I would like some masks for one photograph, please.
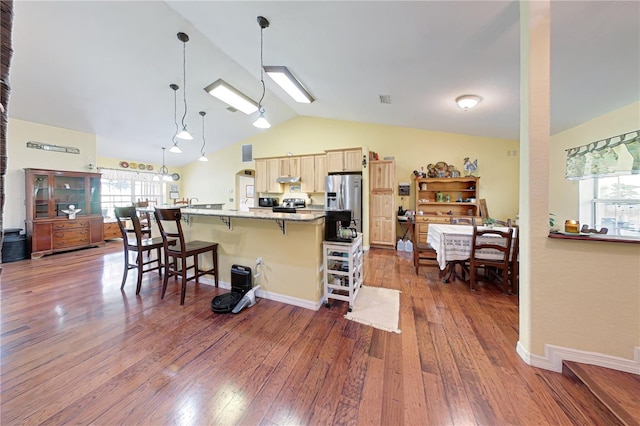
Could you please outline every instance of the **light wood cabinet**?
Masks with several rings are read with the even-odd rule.
[[[115,220],[111,222],[104,222],[103,227],[103,238],[104,240],[108,240],[122,237],[118,224]]]
[[[268,191],[268,184],[267,180],[268,178],[267,167],[267,163],[266,159],[255,159],[255,193],[263,193]]]
[[[362,148],[355,148],[357,149],[335,150],[326,151],[327,173],[353,172],[362,172]]]
[[[300,165],[301,191],[307,193],[316,192],[315,173],[315,165],[314,156],[310,155],[311,156],[304,156],[300,157]]]
[[[301,172],[301,166],[300,162],[302,157],[294,156],[289,157],[285,157],[279,158],[279,176],[300,176]]]
[[[419,242],[426,242],[428,231],[428,224],[433,223],[450,223],[451,219],[462,217],[469,218],[475,216],[479,221],[479,177],[460,177],[456,178],[421,178],[415,179],[416,187],[416,213],[415,217],[416,227],[416,234]]]
[[[326,155],[322,154],[323,155],[314,155],[314,176],[315,174],[314,182],[315,180],[314,187],[315,188],[314,192],[325,192],[325,177],[327,176]]]
[[[395,183],[395,163],[392,159],[388,161],[374,161],[370,162],[369,178],[370,192],[369,196],[370,204],[369,214],[370,230],[369,238],[371,246],[377,246],[391,248],[395,248],[396,238],[396,228],[395,193],[394,189]]]
[[[56,252],[78,248],[104,245],[103,236],[103,219],[101,209],[101,175],[97,173],[76,172],[25,168],[26,231],[32,259]],[[72,205],[77,210],[74,219],[70,219],[68,213]]]
[[[278,158],[271,158],[266,160],[267,182],[267,192],[274,193],[282,193],[282,185],[276,181],[279,176],[280,172],[280,163]]]

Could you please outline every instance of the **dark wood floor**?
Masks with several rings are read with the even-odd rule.
[[[514,351],[518,336],[518,299],[487,287],[474,294],[462,283],[440,284],[436,268],[423,268],[417,277],[408,258],[387,250],[373,250],[365,254],[365,285],[390,287],[401,291],[400,334],[381,331],[345,319],[346,305],[339,301],[316,312],[262,299],[254,306],[236,315],[211,313],[210,300],[224,291],[207,285],[189,285],[185,306],[179,306],[179,285],[171,282],[165,300],[159,298],[161,283],[156,274],[145,274],[140,297],[135,295],[135,272],[131,272],[124,293],[119,290],[122,273],[121,242],[115,241],[102,247],[2,265],[1,282],[1,425],[69,424],[126,425],[143,424],[237,424],[248,425],[321,424],[444,425],[619,424],[584,392],[571,377],[530,367]]]

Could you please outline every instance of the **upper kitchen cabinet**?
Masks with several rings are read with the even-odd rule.
[[[362,148],[354,148],[356,149],[331,150],[326,152],[326,158],[327,172],[330,173],[355,172],[362,172]]]
[[[395,163],[391,160],[387,160],[383,161],[370,161],[370,178],[369,183],[370,191],[385,191],[392,192],[394,191],[395,173]]]
[[[287,177],[300,176],[301,174],[301,157],[295,156],[285,157],[279,158],[279,176],[282,177],[289,176]]]
[[[282,186],[277,182],[280,172],[280,163],[278,158],[270,158],[268,159],[255,159],[255,168],[256,172],[255,181],[255,189],[257,193],[282,193]]]
[[[323,154],[316,154],[314,155],[300,156],[300,177],[301,191],[307,193],[317,193],[324,192],[324,179],[327,174],[326,169],[326,156]]]

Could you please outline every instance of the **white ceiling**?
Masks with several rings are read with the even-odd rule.
[[[260,97],[260,28],[255,19],[262,14],[272,23],[264,32],[264,65],[287,65],[318,101],[311,104],[297,104],[266,76],[267,93],[263,103],[272,126],[302,115],[502,138],[519,138],[519,2],[459,1],[296,1],[178,1],[174,2],[136,1],[15,1],[13,56],[10,78],[12,89],[9,107],[9,117],[98,134],[98,155],[137,162],[161,163],[161,146],[170,147],[173,134],[173,93],[168,84],[178,83],[178,122],[183,114],[182,44],[175,34],[187,32],[187,126],[197,140],[179,143],[185,152],[181,155],[167,154],[166,165],[179,166],[197,160],[202,143],[202,121],[197,111],[206,111],[206,153],[210,153],[262,131],[250,125],[255,118],[226,110],[226,105],[204,92],[203,88],[220,77],[257,101]],[[640,1],[556,1],[552,3],[552,133],[559,132],[607,112],[640,100]],[[453,101],[461,94],[478,94],[484,99],[475,109],[464,112]],[[380,104],[379,95],[391,95],[391,105]]]

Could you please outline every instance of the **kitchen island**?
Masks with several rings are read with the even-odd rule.
[[[182,207],[181,211],[185,222],[184,230],[187,239],[209,241],[218,243],[220,282],[221,287],[230,287],[232,265],[243,265],[251,268],[254,275],[253,286],[260,285],[257,296],[310,309],[317,310],[322,305],[324,293],[322,278],[323,272],[322,244],[324,235],[324,211],[306,211],[299,213],[276,213],[269,211],[248,211],[199,209]],[[211,267],[206,263],[207,259],[203,256],[204,268]],[[257,266],[257,258],[262,259],[262,265]],[[209,282],[209,277],[205,277],[202,281]]]

